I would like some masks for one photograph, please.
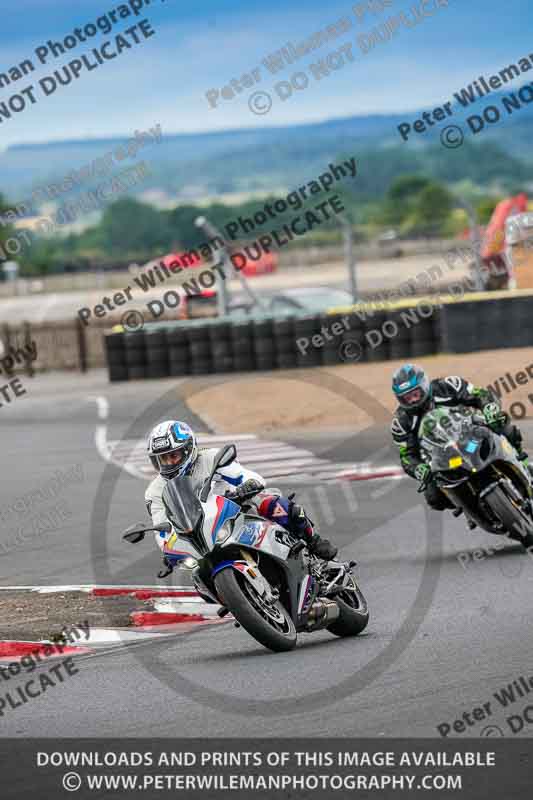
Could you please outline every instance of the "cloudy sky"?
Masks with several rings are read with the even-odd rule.
[[[278,0],[204,0],[196,3],[185,0],[151,0],[140,16],[122,20],[109,35],[101,34],[0,91],[0,104],[27,86],[34,84],[39,102],[0,124],[0,149],[13,143],[125,134],[160,123],[165,133],[203,131],[293,123],[373,112],[396,112],[437,105],[479,75],[493,73],[533,51],[530,32],[533,15],[532,0],[425,0],[428,17],[411,29],[402,27],[391,41],[377,44],[370,52],[362,54],[356,38],[403,10],[405,14],[422,0],[365,0],[376,9],[386,5],[381,14],[368,12],[360,19],[352,10],[366,1]],[[29,57],[37,64],[34,51],[49,40],[63,40],[75,27],[82,27],[121,5],[108,0],[18,0],[2,18],[0,74]],[[44,98],[37,86],[39,79],[81,55],[143,18],[149,19],[156,35],[91,72],[83,72],[77,81]],[[261,62],[266,55],[290,42],[296,43],[345,16],[352,19],[353,29],[277,75],[271,75]],[[250,112],[248,101],[253,88],[211,109],[206,99],[207,90],[217,89],[259,66],[261,79],[254,90],[268,91],[274,101],[270,113],[260,116]],[[350,42],[354,59],[317,83],[310,73],[309,64]],[[309,77],[309,86],[283,102],[273,87],[296,71],[304,71]]]

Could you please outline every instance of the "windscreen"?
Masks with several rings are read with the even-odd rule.
[[[188,477],[176,477],[168,482],[163,492],[162,498],[170,521],[171,521],[177,533],[186,534],[190,534],[196,527],[203,513],[201,504],[193,488],[192,480]]]
[[[444,409],[440,408],[429,413],[424,417],[420,430],[420,435],[426,445],[430,447],[434,446],[441,447],[450,443],[455,445],[463,435],[465,431],[471,427],[472,422],[470,414],[462,409]]]
[[[422,450],[429,454],[433,468],[447,469],[450,465],[450,459],[455,456],[468,457],[468,449],[465,454],[463,450],[471,436],[473,426],[472,422],[471,409],[462,406],[457,408],[440,408],[426,414],[420,427],[420,442]]]
[[[452,431],[449,417],[443,414],[438,415],[431,413],[424,418],[421,428],[421,435],[424,442],[429,447],[446,445],[450,440]]]

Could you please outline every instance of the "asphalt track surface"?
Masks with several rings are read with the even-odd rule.
[[[353,483],[348,496],[338,483],[327,488],[327,501],[317,505],[322,533],[341,544],[341,555],[358,560],[360,583],[370,604],[371,620],[363,636],[342,641],[325,632],[300,637],[299,647],[289,654],[271,654],[231,623],[197,630],[161,641],[77,658],[78,674],[23,706],[8,712],[0,721],[0,735],[24,737],[143,736],[333,736],[438,737],[437,727],[492,699],[492,693],[518,677],[533,675],[533,641],[530,636],[533,587],[533,562],[513,544],[496,554],[462,567],[457,554],[495,543],[489,534],[466,532],[463,521],[432,513],[427,517],[414,483],[402,480]],[[36,535],[1,556],[0,585],[68,584],[102,582],[102,575],[112,575],[117,583],[153,584],[160,560],[151,543],[138,550],[121,544],[120,533],[128,523],[144,517],[142,481],[108,467],[114,481],[107,527],[91,531],[95,505],[102,504],[101,481],[106,467],[95,446],[97,418],[94,396],[106,396],[110,405],[109,426],[112,439],[127,434],[158,395],[174,388],[172,381],[109,386],[101,373],[81,377],[47,376],[28,381],[28,395],[0,411],[0,427],[4,467],[0,491],[0,509],[6,510],[16,498],[43,485],[58,468],[83,463],[84,482],[68,486],[61,496],[73,514],[59,530]],[[377,426],[353,440],[339,438],[335,445],[343,460],[389,459],[387,428]],[[492,701],[490,717],[467,728],[461,736],[486,736],[489,723],[511,736],[505,717],[517,713],[529,702],[526,696],[507,711]],[[332,445],[330,436],[302,434],[295,439],[320,453]],[[176,399],[173,413],[200,424]],[[2,522],[2,542],[13,535],[10,523]],[[132,428],[141,436],[142,419]],[[526,723],[521,735],[532,734]]]

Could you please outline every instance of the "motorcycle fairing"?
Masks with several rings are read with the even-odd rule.
[[[518,458],[516,451],[504,436],[493,431],[489,427],[477,424],[472,408],[460,406],[456,408],[442,408],[434,409],[426,414],[421,425],[421,446],[429,458],[431,468],[434,473],[440,473],[439,484],[443,489],[456,487],[474,474],[478,473],[491,464],[500,473],[511,472],[514,477],[518,479],[529,496],[532,491],[528,470]]]
[[[212,579],[220,572],[225,569],[232,568],[244,576],[258,594],[268,600],[271,599],[272,595],[270,587],[256,567],[244,561],[226,561],[218,564],[212,572]]]
[[[174,531],[164,543],[163,548],[163,554],[168,557],[178,562],[184,560],[192,556],[191,552],[181,549],[177,549],[180,545],[179,539],[176,533]]]
[[[211,573],[211,577],[214,578],[218,573],[224,569],[229,567],[233,567],[243,572],[242,568],[247,566],[246,561],[227,560],[222,562],[221,562],[213,569]]]
[[[220,546],[222,552],[228,548],[235,550],[235,546],[247,551],[253,556],[254,552],[258,554],[260,562],[260,555],[264,554],[283,564],[290,600],[290,607],[289,612],[295,621],[299,618],[298,607],[302,584],[306,579],[308,573],[301,556],[290,560],[289,555],[292,546],[286,529],[261,517],[251,514],[243,514],[236,519],[231,535]],[[256,571],[260,574],[260,567],[251,567]],[[269,583],[265,581],[265,585],[270,593]],[[250,575],[246,572],[242,573],[250,580]],[[241,541],[243,536],[250,544]],[[254,583],[254,588],[258,591],[258,584]]]
[[[244,514],[236,520],[232,534],[224,544],[225,546],[238,544],[250,549],[265,553],[272,556],[277,560],[286,561],[290,550],[290,545],[286,543],[287,535],[286,529],[261,517],[251,514]]]
[[[301,583],[298,604],[298,616],[300,617],[307,609],[309,603],[307,602],[311,591],[313,587],[313,579],[311,575],[307,575]]]
[[[204,506],[204,511],[206,543],[212,548],[216,541],[216,537],[218,532],[225,522],[236,517],[241,511],[240,506],[231,500],[220,495],[211,494]],[[210,537],[210,541],[206,540],[208,532]]]

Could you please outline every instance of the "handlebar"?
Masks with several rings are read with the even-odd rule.
[[[303,540],[299,540],[292,546],[287,557],[291,558],[296,557],[301,551],[307,547],[307,543]]]
[[[252,489],[245,493],[238,493],[230,492],[226,493],[225,497],[230,500],[238,504],[241,504],[251,499],[263,489]]]

